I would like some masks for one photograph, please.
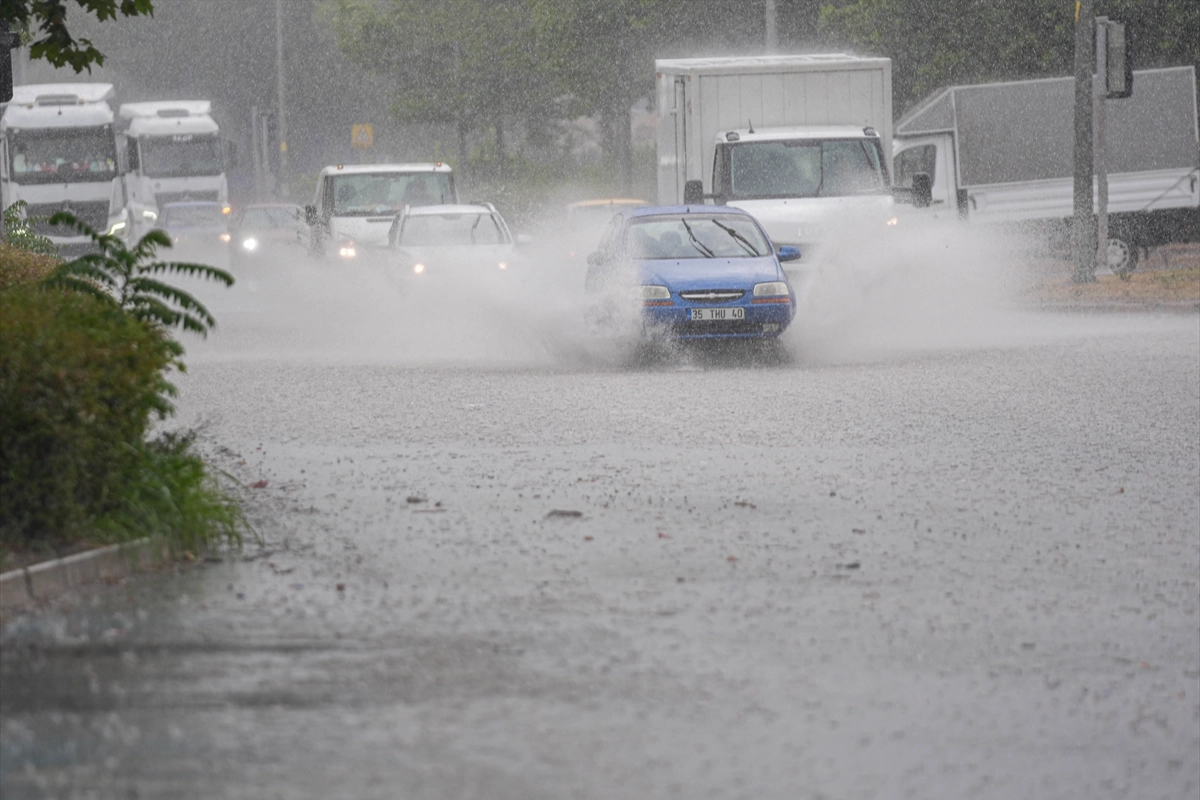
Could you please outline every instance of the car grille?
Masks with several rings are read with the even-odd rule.
[[[215,189],[211,191],[195,191],[169,192],[159,193],[155,195],[155,200],[158,207],[161,211],[163,205],[168,203],[183,202],[218,202],[218,193]]]
[[[109,202],[105,201],[77,202],[66,201],[57,203],[33,204],[28,206],[26,212],[27,219],[34,220],[32,227],[36,233],[43,236],[66,237],[76,237],[81,235],[76,229],[66,226],[50,226],[46,220],[54,214],[61,211],[68,211],[98,232],[103,233],[107,230]]]
[[[745,291],[741,290],[727,289],[718,289],[714,290],[685,291],[678,293],[680,297],[692,303],[719,303],[728,302],[740,299],[745,295]]]

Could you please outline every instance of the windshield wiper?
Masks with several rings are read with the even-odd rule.
[[[714,219],[713,218],[712,222],[719,227],[724,230],[748,252],[752,255],[756,257],[761,255],[753,245],[741,234],[732,228],[726,226]]]
[[[475,221],[470,230],[470,235],[471,243],[475,245],[475,230],[479,225],[482,219],[482,214],[480,214]]]
[[[699,241],[685,218],[681,218],[682,223],[687,231],[694,246],[708,258],[713,258],[714,254],[712,250]]]

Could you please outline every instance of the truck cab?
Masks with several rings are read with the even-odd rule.
[[[706,199],[745,210],[761,223],[777,246],[797,246],[810,263],[815,260],[831,228],[848,219],[862,216],[877,217],[890,215],[893,201],[885,156],[878,133],[871,127],[841,126],[808,126],[798,127],[728,130],[718,134],[715,141],[711,193],[704,195],[700,181],[693,181],[684,189],[692,203]]]
[[[311,229],[310,252],[315,258],[335,254],[342,258],[355,258],[365,250],[387,248],[388,233],[397,216],[408,206],[458,204],[451,166],[439,162],[432,163],[352,165],[338,165],[325,167],[319,175],[313,203],[305,207],[306,219]]]
[[[94,249],[92,240],[72,229],[49,226],[45,219],[60,211],[68,211],[98,232],[105,233],[120,218],[124,205],[112,109],[109,103],[115,93],[111,84],[66,83],[17,86],[0,119],[0,200],[5,208],[21,200],[27,204],[25,215],[33,220],[34,231],[48,237],[58,248],[61,255],[69,257]]]
[[[232,147],[220,138],[218,125],[211,115],[211,103],[207,101],[166,101],[121,104],[119,114],[126,127],[118,139],[126,170],[127,214],[125,232],[133,241],[156,226],[160,207],[175,202],[217,202],[228,208],[228,188],[226,172],[232,161]]]

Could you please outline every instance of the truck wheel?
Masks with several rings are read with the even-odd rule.
[[[1127,277],[1133,273],[1136,267],[1138,259],[1138,250],[1124,239],[1116,238],[1108,238],[1107,259],[1109,268],[1120,277]]]

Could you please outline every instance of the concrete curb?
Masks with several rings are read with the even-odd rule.
[[[0,574],[0,612],[14,611],[30,607],[71,590],[102,581],[120,578],[171,561],[171,551],[166,541],[160,537],[152,537],[84,552]]]

